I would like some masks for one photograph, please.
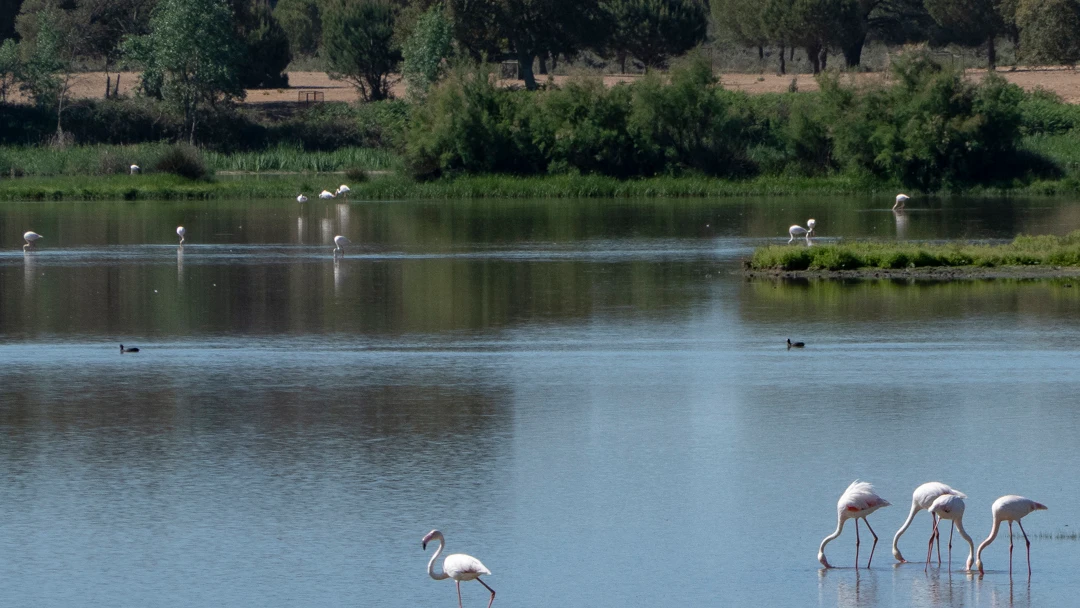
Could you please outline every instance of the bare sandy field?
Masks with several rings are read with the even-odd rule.
[[[354,88],[342,81],[333,81],[324,72],[289,72],[290,87],[281,89],[251,90],[247,92],[246,102],[255,104],[268,103],[295,102],[302,99],[304,92],[320,92],[325,101],[355,101],[358,97]],[[1080,72],[1065,68],[1039,68],[1033,69],[999,70],[1000,74],[1010,81],[1028,90],[1041,87],[1055,92],[1069,103],[1080,103]],[[782,92],[788,90],[794,80],[799,91],[812,91],[818,88],[815,79],[809,74],[790,75],[724,73],[719,76],[724,87],[751,93]],[[100,98],[104,96],[106,75],[102,72],[88,72],[73,76],[72,95],[77,98]],[[137,84],[138,73],[124,71],[120,76],[120,92],[129,96]],[[881,81],[885,76],[881,73],[863,73],[844,77],[861,84]],[[633,75],[607,75],[603,80],[610,86],[622,82],[631,82],[640,77]],[[985,74],[985,70],[968,70],[969,77],[980,78]],[[393,88],[395,95],[404,95],[404,86],[398,81]],[[521,86],[520,81],[507,80],[500,82],[506,86]],[[552,79],[558,84],[566,81],[569,76],[556,76]],[[537,77],[542,82],[548,77]]]

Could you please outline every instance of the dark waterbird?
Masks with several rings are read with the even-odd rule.
[[[125,348],[123,344],[120,344],[120,352],[123,353],[136,353],[140,351],[140,349],[136,347]]]
[[[787,349],[794,348],[801,348],[805,347],[805,343],[800,341],[801,342],[792,342],[789,337],[787,340]]]

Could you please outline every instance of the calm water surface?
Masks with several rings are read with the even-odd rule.
[[[446,533],[449,549],[477,555],[491,570],[498,606],[1043,606],[1072,604],[1080,590],[1080,488],[1080,281],[1064,280],[933,283],[745,280],[739,263],[756,245],[787,240],[786,226],[816,217],[821,238],[1007,239],[1019,232],[1061,234],[1080,228],[1080,205],[1059,199],[911,201],[907,215],[894,217],[888,200],[800,199],[689,201],[510,201],[336,204],[265,202],[0,204],[0,597],[10,606],[401,606],[454,606],[454,584],[429,580],[420,538],[436,526]],[[1009,576],[1007,536],[987,549],[985,578],[961,573],[967,546],[955,543],[952,568],[894,564],[889,547],[917,485],[938,478],[969,494],[965,525],[979,543],[990,527],[989,503],[1002,494],[1022,493],[1051,507],[1024,520],[1032,542],[1034,577]],[[827,548],[836,570],[822,571],[815,558],[818,544],[835,526],[837,497],[854,478],[870,480],[893,505],[869,518],[880,539],[871,570],[854,570],[854,528]],[[918,561],[932,525],[922,513],[900,543],[907,557]],[[30,228],[46,236],[39,251],[23,255],[20,234]],[[357,243],[338,263],[330,255],[335,233]],[[483,587],[465,583],[466,606],[487,605]],[[189,243],[179,252],[174,229],[186,226]],[[785,350],[787,337],[808,342],[805,350]],[[871,539],[862,528],[864,564]],[[120,355],[120,342],[143,351]],[[1022,540],[1015,567],[1025,571]]]

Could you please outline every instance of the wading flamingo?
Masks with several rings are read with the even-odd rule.
[[[302,193],[296,197],[297,202],[302,204],[307,202],[308,201],[308,197]]]
[[[336,246],[334,252],[335,258],[339,255],[344,256],[344,247],[352,242],[344,236],[339,235],[334,237],[334,242]]]
[[[798,225],[792,225],[789,229],[789,233],[790,237],[788,243],[793,242],[796,237],[800,237],[805,235],[806,240],[809,245],[810,241],[810,237],[813,232],[816,225],[816,220],[810,218],[807,222],[807,228],[804,228]]]
[[[895,211],[903,210],[906,202],[911,198],[907,195],[902,193],[897,195],[895,201],[894,205],[892,209]]]
[[[26,231],[23,236],[26,243],[23,247],[24,251],[35,247],[36,243],[39,239],[43,238],[42,236],[32,231]]]
[[[1012,571],[1013,536],[1012,527],[1013,520],[1019,525],[1027,546],[1028,573],[1031,577],[1030,554],[1030,542],[1024,530],[1020,521],[1023,517],[1034,511],[1048,509],[1045,505],[1017,495],[1006,495],[996,500],[992,506],[993,523],[989,537],[980,544],[977,550],[975,564],[981,575],[984,573],[981,558],[982,551],[993,542],[997,535],[1002,521],[1007,521],[1009,525],[1009,572],[1011,577]]]
[[[335,196],[339,195],[343,195],[347,202],[347,194],[352,191],[347,185],[341,184],[335,193]]]
[[[866,568],[870,566],[878,538],[868,523],[867,516],[880,508],[891,505],[888,501],[880,497],[874,491],[871,483],[856,481],[852,482],[842,495],[837,503],[838,519],[838,525],[834,533],[824,538],[819,548],[818,559],[823,566],[830,568],[824,553],[825,546],[840,535],[847,519],[855,519],[856,531],[856,557],[855,566],[858,570],[858,559],[860,543],[858,525],[858,519],[863,519],[874,538],[874,542]]]
[[[912,523],[914,517],[920,510],[929,509],[937,498],[944,495],[953,495],[966,499],[966,495],[943,483],[934,481],[925,483],[917,487],[913,493],[911,509],[907,519],[895,535],[892,544],[892,552],[895,559],[902,563],[908,561],[903,558],[898,546],[898,541]],[[936,516],[932,516],[932,520],[936,521]],[[939,564],[940,562],[940,545],[939,547]]]
[[[960,535],[969,545],[969,553],[965,565],[965,571],[970,571],[974,560],[974,543],[963,527],[962,520],[966,506],[961,494],[943,494],[934,501],[928,510],[935,517],[934,524],[934,529],[929,542],[925,570],[929,567],[934,539],[939,536],[938,526],[940,521],[944,519],[952,521],[953,529],[958,531]],[[949,564],[951,569],[952,528],[948,544],[949,554]]]
[[[453,579],[456,583],[459,602],[459,608],[462,608],[460,582],[474,580],[481,583],[491,594],[488,606],[490,608],[495,598],[495,591],[480,579],[480,575],[488,575],[492,573],[477,559],[467,554],[452,554],[447,556],[443,563],[442,572],[438,574],[434,571],[435,563],[444,549],[445,540],[443,534],[438,530],[433,530],[422,538],[422,547],[426,550],[427,543],[438,539],[439,545],[437,550],[430,560],[428,566],[428,573],[431,578],[436,580]]]
[[[326,200],[331,199],[335,197],[335,194],[328,191],[329,190],[324,190],[319,194],[319,198],[322,199]]]
[[[176,232],[179,237],[179,246],[183,246],[185,239],[186,231],[183,226],[177,226]]]

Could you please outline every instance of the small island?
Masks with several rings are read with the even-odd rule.
[[[938,244],[910,242],[857,241],[807,246],[774,245],[758,248],[744,264],[745,272],[751,276],[813,277],[830,278],[919,278],[941,280],[976,278],[1031,278],[1080,276],[1080,230],[1062,237],[1047,235],[1035,236],[1019,235],[1011,243],[995,244],[972,242],[955,242]]]

